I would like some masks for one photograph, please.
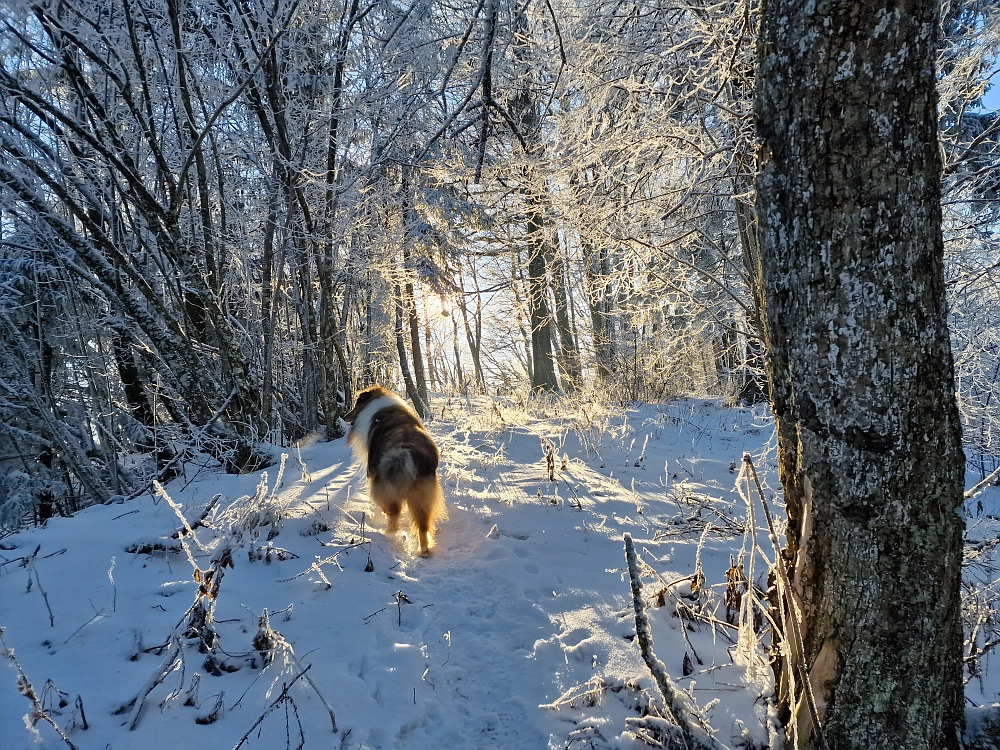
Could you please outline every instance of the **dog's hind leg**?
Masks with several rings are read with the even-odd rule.
[[[428,557],[434,544],[433,536],[437,519],[444,514],[444,503],[440,485],[435,475],[422,478],[413,484],[407,499],[412,528],[417,534],[421,556]]]
[[[398,532],[400,515],[402,510],[403,501],[395,487],[383,481],[372,481],[369,486],[371,501],[386,515],[388,523],[386,533],[392,535]]]
[[[423,503],[412,501],[408,503],[412,527],[417,531],[421,556],[427,557],[430,553],[430,549],[432,545],[431,532],[431,518],[430,509]]]
[[[398,532],[399,524],[399,520],[401,512],[401,504],[397,501],[389,503],[384,509],[388,520],[386,534],[393,535]]]

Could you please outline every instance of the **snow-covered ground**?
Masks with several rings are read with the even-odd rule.
[[[353,466],[345,440],[290,448],[281,478],[277,464],[264,473],[232,477],[195,464],[164,489],[169,499],[148,495],[124,504],[103,505],[0,540],[0,627],[9,648],[49,714],[77,747],[103,750],[260,747],[351,748],[646,748],[625,719],[645,715],[656,688],[639,654],[622,538],[630,532],[645,566],[643,580],[657,654],[678,683],[707,713],[720,741],[729,746],[765,745],[767,668],[746,658],[754,643],[737,648],[737,630],[726,621],[726,573],[743,550],[744,569],[763,588],[766,568],[759,556],[751,570],[746,506],[735,486],[744,452],[750,452],[766,484],[777,485],[771,464],[773,429],[767,408],[725,408],[720,402],[690,399],[637,409],[568,402],[525,408],[508,402],[479,402],[471,413],[463,400],[438,400],[429,428],[439,442],[449,517],[439,528],[437,553],[425,560],[384,536],[384,518],[371,518],[362,473]],[[0,748],[67,747],[45,721],[29,728],[30,702],[18,694],[14,662],[0,658]],[[215,607],[215,662],[183,631],[199,590],[192,562],[203,571],[217,568],[200,603]],[[183,551],[174,504],[193,523],[217,494],[221,496]],[[233,567],[212,565],[228,547]],[[545,451],[553,452],[555,482],[549,480]],[[260,619],[267,611],[271,629],[261,641]],[[336,714],[336,735],[326,706]]]

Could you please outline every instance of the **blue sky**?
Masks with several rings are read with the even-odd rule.
[[[982,104],[984,109],[995,110],[1000,110],[1000,85],[994,83],[984,96]]]

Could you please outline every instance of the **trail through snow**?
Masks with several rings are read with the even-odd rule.
[[[460,404],[442,401],[430,429],[439,442],[449,518],[440,525],[436,555],[424,560],[384,535],[384,518],[372,519],[361,473],[352,465],[346,441],[313,442],[290,452],[280,486],[276,486],[277,465],[267,471],[267,490],[253,500],[261,475],[234,477],[194,467],[165,490],[195,520],[216,493],[223,495],[190,549],[202,571],[226,542],[233,548],[234,567],[224,569],[215,610],[219,669],[211,670],[194,643],[185,641],[177,667],[150,692],[133,731],[126,725],[134,713],[113,714],[156,673],[165,657],[164,645],[192,603],[198,587],[185,553],[149,549],[151,545],[177,547],[178,518],[166,501],[152,496],[96,508],[3,539],[0,551],[0,622],[5,640],[53,716],[79,748],[233,748],[301,669],[336,713],[335,735],[318,694],[301,678],[249,736],[244,747],[295,748],[302,732],[306,748],[642,748],[624,722],[648,709],[652,684],[637,649],[621,535],[631,532],[647,566],[645,578],[651,609],[657,655],[702,706],[718,697],[709,714],[722,742],[766,742],[761,683],[746,682],[747,665],[735,663],[735,630],[677,617],[689,605],[723,618],[725,573],[745,542],[740,529],[745,512],[733,483],[744,450],[763,456],[773,430],[763,409],[727,409],[712,401],[684,400],[656,407],[526,416],[511,407],[489,406],[470,415]],[[0,748],[65,747],[47,726],[26,728],[27,701],[17,694],[15,671],[4,663],[0,667]],[[262,611],[291,648],[266,668],[252,644]],[[707,587],[700,594],[690,589],[700,540]],[[554,448],[556,481],[548,482],[544,441]]]

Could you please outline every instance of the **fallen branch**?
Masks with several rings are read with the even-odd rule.
[[[999,479],[1000,481],[1000,467],[999,467],[970,489],[964,492],[964,499],[967,500],[975,498],[986,486],[996,484]]]
[[[34,579],[39,591],[43,598],[48,614],[50,623],[50,627],[54,627],[54,616],[49,601],[47,593],[42,587],[38,571],[35,565],[35,559],[42,545],[38,545],[32,554],[24,559],[24,566],[29,570],[28,589],[30,592],[31,584],[31,575],[34,574]]]
[[[684,747],[694,750],[729,750],[713,737],[690,700],[672,681],[667,672],[664,664],[657,659],[653,650],[652,635],[643,600],[636,553],[631,535],[626,533],[624,537],[626,556],[630,578],[637,637],[642,656],[654,679],[664,700],[664,706],[670,718],[676,726],[675,734]]]

